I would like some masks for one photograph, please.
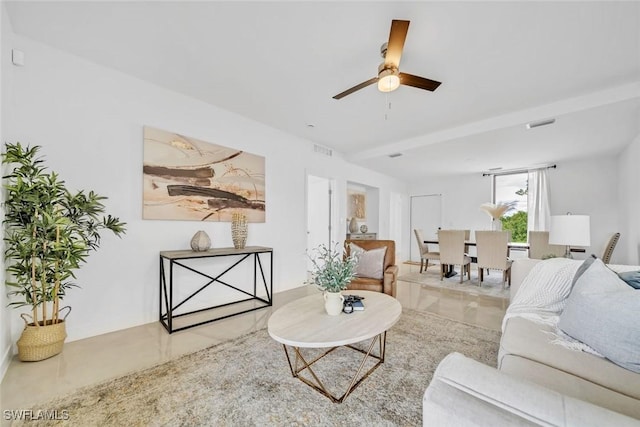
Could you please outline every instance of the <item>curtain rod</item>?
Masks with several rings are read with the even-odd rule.
[[[506,170],[502,170],[494,172],[486,172],[482,174],[483,177],[487,176],[511,174],[529,172],[527,171],[542,169],[554,169],[558,166],[556,164],[552,164],[552,165],[530,168],[523,168]]]

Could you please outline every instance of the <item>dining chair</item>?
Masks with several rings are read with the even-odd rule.
[[[529,259],[544,259],[542,258],[551,256],[556,257],[563,257],[566,252],[566,247],[562,245],[549,245],[549,231],[529,231],[528,241],[529,245]]]
[[[607,264],[610,262],[612,254],[618,241],[620,237],[620,233],[619,232],[612,235],[607,245],[603,254],[602,259],[603,263]]]
[[[512,261],[508,259],[508,246],[510,238],[510,231],[475,231],[476,246],[477,254],[477,264],[479,275],[479,284],[481,287],[484,277],[484,269],[491,269],[503,271],[503,283],[508,282],[509,287],[511,284],[511,267]]]
[[[460,278],[460,283],[463,283],[465,272],[470,280],[471,274],[470,268],[471,258],[465,252],[465,230],[438,230],[438,237],[440,252],[441,276],[442,281],[445,274],[445,269],[449,266],[461,265]]]
[[[429,260],[440,260],[440,253],[435,251],[430,251],[428,244],[424,243],[425,240],[421,229],[414,229],[414,233],[416,237],[419,248],[421,258],[420,273],[427,270],[429,265]]]
[[[471,231],[470,229],[464,229],[465,237],[465,241],[470,241]],[[465,254],[469,255],[470,247],[469,245],[465,245]]]

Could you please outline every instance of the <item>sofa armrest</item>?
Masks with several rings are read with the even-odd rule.
[[[383,282],[383,293],[390,295],[395,298],[396,297],[397,283],[397,278],[399,269],[397,265],[392,265],[387,267],[384,273]]]
[[[592,426],[610,425],[623,426],[640,426],[640,421],[609,410],[562,394],[522,379],[517,378],[457,353],[451,353],[443,359],[436,369],[432,380],[423,397],[423,425],[520,425],[532,423],[542,425],[564,426],[569,425]]]

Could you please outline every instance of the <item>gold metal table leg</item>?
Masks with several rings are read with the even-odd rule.
[[[349,345],[345,347],[355,350],[364,354],[363,358],[350,383],[343,395],[339,397],[331,394],[313,370],[311,366],[319,360],[323,358],[339,347],[333,347],[324,352],[312,360],[307,361],[302,354],[299,347],[295,347],[291,346],[295,354],[295,360],[293,364],[287,346],[283,344],[284,351],[293,377],[295,377],[324,395],[335,403],[342,403],[346,397],[366,379],[380,364],[384,363],[384,359],[386,347],[386,332],[383,332],[372,339],[366,351]],[[378,360],[379,361],[360,377],[360,374],[368,357]],[[312,381],[299,375],[303,370],[308,370],[314,380]],[[379,345],[378,350],[378,355],[372,354],[372,349],[377,341]],[[298,367],[300,361],[302,366]]]

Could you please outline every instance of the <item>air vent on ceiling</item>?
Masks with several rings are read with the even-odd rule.
[[[316,144],[314,144],[314,150],[317,154],[318,153],[331,157],[332,155],[332,150],[329,148]]]
[[[389,154],[388,157],[392,158],[396,158],[402,156],[402,153],[392,153],[394,154]]]
[[[543,126],[549,125],[555,123],[555,119],[553,117],[552,119],[542,120],[543,121],[533,122],[529,123],[526,125],[527,129],[530,129],[538,127]]]

